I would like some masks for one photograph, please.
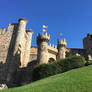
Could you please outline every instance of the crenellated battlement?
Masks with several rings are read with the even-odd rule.
[[[58,45],[61,45],[66,47],[67,43],[65,39],[63,41],[61,38],[60,42],[58,39]]]
[[[50,39],[50,35],[47,34],[47,31],[44,35],[43,31],[41,35],[40,32],[37,36],[37,42],[38,40],[41,41],[47,41],[47,43]]]
[[[48,47],[54,48],[57,49],[57,46],[53,44],[49,43]]]
[[[4,35],[6,33],[6,29],[4,28],[0,28],[0,35]]]
[[[48,49],[53,51],[58,52],[57,47],[56,45],[49,43],[48,48]]]

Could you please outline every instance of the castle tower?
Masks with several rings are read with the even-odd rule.
[[[38,34],[37,38],[38,52],[37,57],[38,63],[41,63],[39,64],[44,63],[48,63],[48,44],[50,37],[50,35],[47,35],[47,31],[44,36],[44,33],[40,34]]]
[[[24,62],[22,63],[23,65],[21,66],[26,67],[30,59],[30,55],[31,47],[32,36],[33,34],[32,30],[27,30],[26,41],[25,49]]]
[[[17,36],[15,46],[13,55],[14,54],[15,55],[18,51],[19,47],[22,48],[20,47],[24,44],[24,40],[23,40],[25,36],[25,30],[27,22],[27,20],[23,18],[19,18],[18,22],[19,20],[17,32]]]
[[[89,34],[88,32],[87,36],[83,39],[83,47],[86,51],[86,53],[85,53],[87,57],[86,56],[87,61],[89,58],[90,60],[89,55],[91,58],[92,61],[92,34]]]
[[[58,50],[57,59],[64,59],[66,55],[65,51],[66,49],[66,43],[67,45],[65,38],[63,42],[62,37],[61,35],[61,40],[60,41],[58,40],[57,48]]]

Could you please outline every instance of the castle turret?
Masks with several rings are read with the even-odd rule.
[[[92,49],[92,43],[91,45],[92,41],[92,34],[89,34],[88,32],[87,36],[83,39],[83,45],[84,49],[90,49],[88,48]]]
[[[62,38],[62,36],[60,41],[58,40],[57,48],[58,50],[57,59],[64,59],[66,55],[65,51],[66,49],[66,43],[67,45],[65,38],[63,42]]]
[[[28,39],[27,37],[29,44],[29,48],[31,45],[32,37],[33,33],[31,29],[29,30],[27,30],[27,31]]]
[[[15,55],[18,51],[19,46],[21,49],[21,46],[24,42],[23,38],[25,37],[25,30],[27,22],[27,20],[23,18],[19,18],[18,22],[19,20],[17,32],[17,36],[15,46],[13,55],[14,54]]]
[[[32,36],[33,34],[32,30],[27,30],[26,39],[25,52],[24,58],[24,62],[21,64],[23,64],[22,67],[26,67],[30,59],[30,55],[31,47]]]
[[[50,37],[50,35],[47,35],[47,31],[44,36],[44,33],[40,34],[38,34],[37,38],[38,52],[37,59],[39,64],[40,63],[48,63],[48,44]]]
[[[83,39],[83,46],[86,51],[86,53],[85,53],[87,57],[85,58],[88,59],[89,59],[89,55],[92,59],[92,34],[91,34],[87,33],[89,34]]]

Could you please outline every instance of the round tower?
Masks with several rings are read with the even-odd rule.
[[[24,37],[25,39],[25,30],[27,22],[27,20],[23,18],[19,18],[18,23],[18,25],[15,31],[14,29],[15,32],[16,30],[16,34],[13,35],[15,35],[13,39],[15,41],[13,47],[14,45],[13,55],[11,55],[11,58],[10,56],[7,64],[7,67],[9,67],[7,71],[8,71],[7,79],[7,83],[10,82],[8,83],[12,83],[13,77],[12,79],[12,75],[14,72],[19,66],[22,60],[23,63],[24,50],[25,52],[24,47],[24,45],[26,41],[25,41]]]
[[[23,40],[23,39],[25,35],[25,30],[27,22],[27,20],[23,18],[19,18],[18,21],[19,22],[18,25],[17,33],[16,37],[16,41],[14,51],[13,55],[14,54],[15,55],[17,53],[18,49],[19,46],[20,48],[24,41]]]
[[[29,48],[31,46],[32,38],[33,33],[31,29],[29,29],[28,31],[27,29],[28,40]]]
[[[21,66],[26,67],[30,59],[30,55],[31,47],[32,37],[33,33],[32,30],[27,30],[27,34],[26,37],[27,35],[26,39],[25,52],[24,58],[24,62],[22,63],[23,65]]]
[[[65,54],[66,50],[66,44],[67,44],[65,39],[63,40],[62,41],[62,36],[60,42],[58,39],[57,48],[58,50],[57,59],[64,59],[66,56],[66,52]]]
[[[39,64],[44,63],[48,63],[48,44],[50,37],[50,35],[47,35],[47,31],[44,36],[44,33],[40,34],[38,34],[37,38],[38,52],[37,57],[38,63],[41,63]]]
[[[89,34],[88,32],[87,36],[83,39],[83,47],[86,51],[85,56],[87,60],[92,60],[92,34]]]

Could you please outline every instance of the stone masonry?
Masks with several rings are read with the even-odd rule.
[[[0,35],[0,65],[2,69],[0,69],[0,80],[1,82],[5,81],[9,82],[12,79],[11,76],[15,70],[19,67],[26,67],[29,61],[30,57],[30,53],[31,47],[30,49],[31,45],[32,35],[33,34],[32,30],[27,30],[26,32],[26,28],[25,30],[26,26],[27,20],[23,18],[20,18],[18,21],[18,23],[9,24],[8,31],[4,33],[3,30],[4,32],[3,28],[1,31],[2,31]]]

